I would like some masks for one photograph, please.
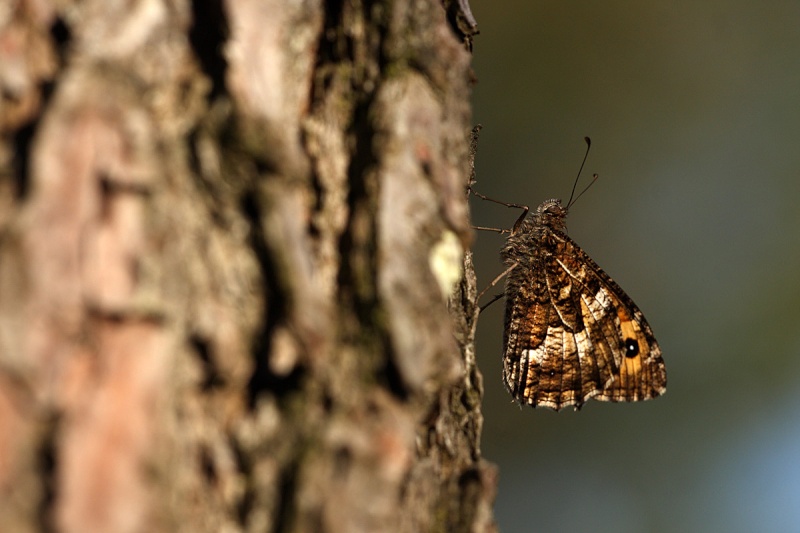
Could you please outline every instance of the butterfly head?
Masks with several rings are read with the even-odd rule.
[[[554,230],[564,232],[566,231],[566,224],[567,208],[561,205],[561,200],[557,199],[551,199],[541,203],[531,218],[530,224],[535,227],[545,227]]]

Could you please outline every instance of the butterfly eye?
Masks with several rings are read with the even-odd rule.
[[[561,216],[563,213],[563,208],[559,202],[554,200],[548,205],[545,206],[542,212],[546,215],[550,215]]]
[[[626,354],[625,352],[626,357],[631,358],[637,356],[639,353],[639,345],[636,339],[629,338],[625,340]]]

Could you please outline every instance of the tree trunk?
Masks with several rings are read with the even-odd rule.
[[[136,2],[25,0],[0,8],[0,498],[1,530],[17,532],[218,532],[491,531],[495,472],[479,455],[481,378],[474,361],[475,281],[467,251],[471,236],[465,192],[469,177],[469,45],[475,26],[465,2],[328,2],[140,0]]]

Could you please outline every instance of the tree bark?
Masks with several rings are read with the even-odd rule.
[[[225,532],[491,531],[496,470],[479,456],[481,377],[474,360],[475,284],[468,248],[471,237],[465,191],[470,177],[470,44],[476,26],[464,2],[285,2],[270,0],[108,2],[29,0],[0,7],[0,520],[3,532]]]

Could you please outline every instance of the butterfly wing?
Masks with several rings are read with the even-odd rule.
[[[557,231],[547,231],[542,236],[533,262],[532,275],[526,282],[516,271],[509,278],[509,284],[516,284],[510,292],[506,310],[506,335],[504,365],[504,378],[511,393],[518,401],[535,406],[545,406],[558,410],[571,404],[578,408],[590,398],[606,401],[636,401],[650,399],[662,394],[666,388],[666,373],[660,349],[642,313],[618,285],[566,235]]]
[[[574,371],[577,357],[570,357],[572,350],[563,344],[570,341],[564,335],[564,329],[555,307],[551,301],[547,286],[547,279],[542,269],[535,269],[530,280],[522,279],[518,271],[512,271],[509,275],[506,292],[508,296],[504,332],[504,381],[510,393],[518,402],[535,406],[541,405],[557,409],[563,406],[582,402],[583,394],[579,392],[580,382]]]

